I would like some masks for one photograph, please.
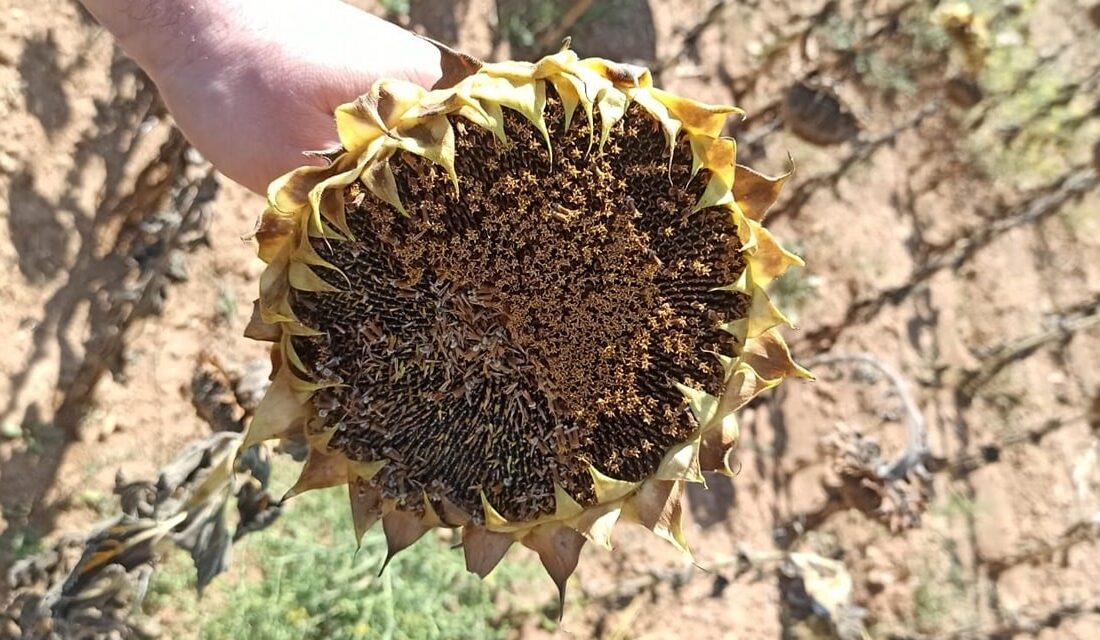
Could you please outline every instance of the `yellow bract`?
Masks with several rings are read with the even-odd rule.
[[[272,183],[267,206],[255,233],[260,256],[267,264],[248,336],[273,341],[278,372],[249,430],[248,443],[305,432],[312,447],[302,476],[288,496],[317,488],[348,484],[357,537],[381,518],[392,556],[435,526],[461,527],[468,569],[484,577],[516,540],[536,551],[559,587],[563,587],[586,539],[609,547],[611,528],[619,518],[640,523],[685,551],[680,502],[685,482],[702,482],[704,470],[732,474],[728,457],[739,435],[733,412],[786,376],[811,377],[794,362],[776,327],[787,321],[768,298],[762,287],[802,260],[783,249],[761,224],[786,177],[770,178],[735,163],[736,144],[720,135],[727,117],[740,112],[732,107],[707,105],[655,89],[647,69],[598,59],[580,60],[573,51],[565,50],[534,63],[466,64],[469,73],[445,88],[427,90],[403,81],[380,81],[366,95],[337,109],[336,122],[342,149],[327,167],[305,167],[289,173]],[[369,482],[385,462],[353,462],[326,447],[327,439],[308,397],[320,384],[302,379],[304,368],[293,351],[290,336],[317,334],[298,320],[290,304],[290,290],[328,291],[334,288],[317,275],[317,269],[336,269],[313,251],[311,238],[337,242],[352,236],[345,217],[345,188],[358,181],[372,196],[404,212],[389,160],[399,151],[416,154],[440,166],[450,176],[456,190],[454,118],[462,118],[506,141],[503,108],[522,114],[541,134],[554,153],[544,114],[549,86],[561,100],[566,126],[575,117],[585,118],[593,131],[589,153],[599,153],[630,104],[638,104],[662,124],[670,160],[678,140],[686,139],[694,155],[693,170],[707,169],[709,179],[696,208],[725,207],[737,229],[746,264],[742,279],[728,286],[751,297],[747,317],[725,326],[742,347],[737,357],[725,357],[726,390],[719,398],[677,382],[700,427],[691,439],[670,450],[653,478],[629,483],[590,467],[597,503],[586,508],[556,485],[557,510],[535,521],[509,522],[482,496],[484,512],[475,520],[446,501],[439,510],[426,499],[413,510],[386,498]]]

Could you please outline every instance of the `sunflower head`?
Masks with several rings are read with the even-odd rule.
[[[443,88],[429,91],[404,82],[385,81],[335,113],[342,147],[326,167],[303,167],[275,181],[256,233],[260,257],[268,263],[248,336],[273,342],[274,381],[250,426],[246,444],[303,433],[311,445],[307,465],[291,493],[347,484],[357,536],[381,519],[391,557],[434,527],[460,527],[468,569],[485,576],[516,540],[536,552],[561,590],[587,540],[606,546],[616,520],[636,521],[686,551],[680,501],[685,482],[701,482],[705,470],[731,473],[729,455],[739,433],[733,411],[786,376],[809,376],[793,362],[776,328],[785,321],[762,288],[799,259],[783,249],[761,224],[784,179],[764,176],[735,163],[735,142],[719,135],[733,107],[706,105],[655,89],[645,68],[579,57],[567,49],[534,63],[464,63]]]

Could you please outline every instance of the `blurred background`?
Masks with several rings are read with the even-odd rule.
[[[683,0],[393,0],[352,3],[487,60],[536,57],[556,50],[568,34],[577,52],[647,65],[659,86],[705,101],[740,105],[748,115],[726,131],[739,141],[739,160],[771,174],[796,169],[768,225],[808,262],[774,283],[772,293],[800,326],[786,333],[795,355],[819,375],[816,383],[789,383],[743,412],[738,476],[691,487],[686,526],[698,567],[640,528],[619,527],[616,553],[586,548],[560,624],[554,590],[532,554],[518,548],[484,584],[469,576],[446,533],[423,540],[377,577],[383,546],[372,533],[356,555],[342,491],[300,497],[282,514],[274,503],[295,476],[296,462],[286,453],[259,451],[231,476],[232,498],[210,502],[199,486],[216,474],[266,382],[265,348],[242,337],[262,265],[244,240],[264,203],[212,171],[174,129],[149,80],[74,1],[0,0],[0,440],[0,637],[331,638],[1100,638],[1100,118],[1100,5],[1092,0]]]

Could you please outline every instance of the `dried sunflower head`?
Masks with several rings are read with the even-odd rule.
[[[719,134],[733,108],[702,104],[655,89],[647,69],[596,59],[581,60],[567,49],[534,63],[453,64],[447,88],[431,90],[387,80],[335,114],[342,145],[329,166],[298,169],[275,182],[255,236],[266,267],[249,336],[274,342],[275,379],[250,426],[246,444],[303,433],[311,445],[307,464],[292,493],[347,484],[357,536],[381,519],[391,557],[434,527],[460,527],[468,569],[485,576],[516,540],[536,551],[560,590],[575,567],[581,547],[588,540],[607,546],[612,525],[620,518],[640,523],[686,551],[680,516],[684,482],[700,482],[706,469],[730,473],[729,454],[739,432],[732,412],[788,375],[809,375],[792,361],[776,327],[785,321],[762,288],[799,259],[782,249],[760,222],[783,182],[735,164],[735,144]]]

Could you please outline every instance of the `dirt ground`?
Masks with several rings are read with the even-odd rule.
[[[540,43],[569,33],[578,52],[648,64],[662,87],[707,101],[738,104],[749,118],[731,127],[742,161],[773,174],[797,167],[768,226],[809,265],[781,282],[776,295],[799,322],[787,335],[796,357],[812,366],[820,380],[790,385],[744,411],[737,478],[716,477],[689,495],[688,535],[700,570],[642,530],[620,529],[615,553],[587,549],[572,588],[585,596],[568,612],[559,636],[618,638],[744,638],[811,637],[797,589],[813,590],[804,574],[792,587],[791,552],[838,561],[853,582],[834,618],[859,620],[876,637],[1100,637],[1100,406],[1088,408],[1100,394],[1100,199],[1091,147],[1100,137],[1100,30],[1087,20],[1087,3],[1058,0],[972,3],[986,22],[953,42],[932,15],[936,2],[873,0],[758,2],[601,0],[572,25],[538,24],[531,0],[410,1],[406,9],[387,2],[391,18],[487,60],[538,54]],[[144,80],[103,31],[70,0],[0,0],[0,335],[9,336],[0,359],[0,569],[61,533],[79,530],[100,518],[97,506],[111,491],[116,473],[147,475],[209,429],[190,405],[190,379],[200,352],[213,351],[238,364],[263,355],[265,348],[242,337],[261,266],[244,239],[263,204],[260,198],[220,178],[204,243],[180,254],[186,270],[166,286],[160,312],[124,326],[109,312],[135,265],[112,250],[127,219],[123,198],[168,135],[169,120],[150,99]],[[926,430],[928,479],[848,481],[844,444],[863,434],[889,461],[900,453],[915,422]],[[791,88],[799,82],[837,113],[801,113]],[[92,356],[104,343],[119,344],[110,370],[99,371]],[[516,638],[547,635],[532,618],[516,624]],[[858,498],[877,488],[887,497],[862,510]],[[834,138],[824,147],[806,138]]]

